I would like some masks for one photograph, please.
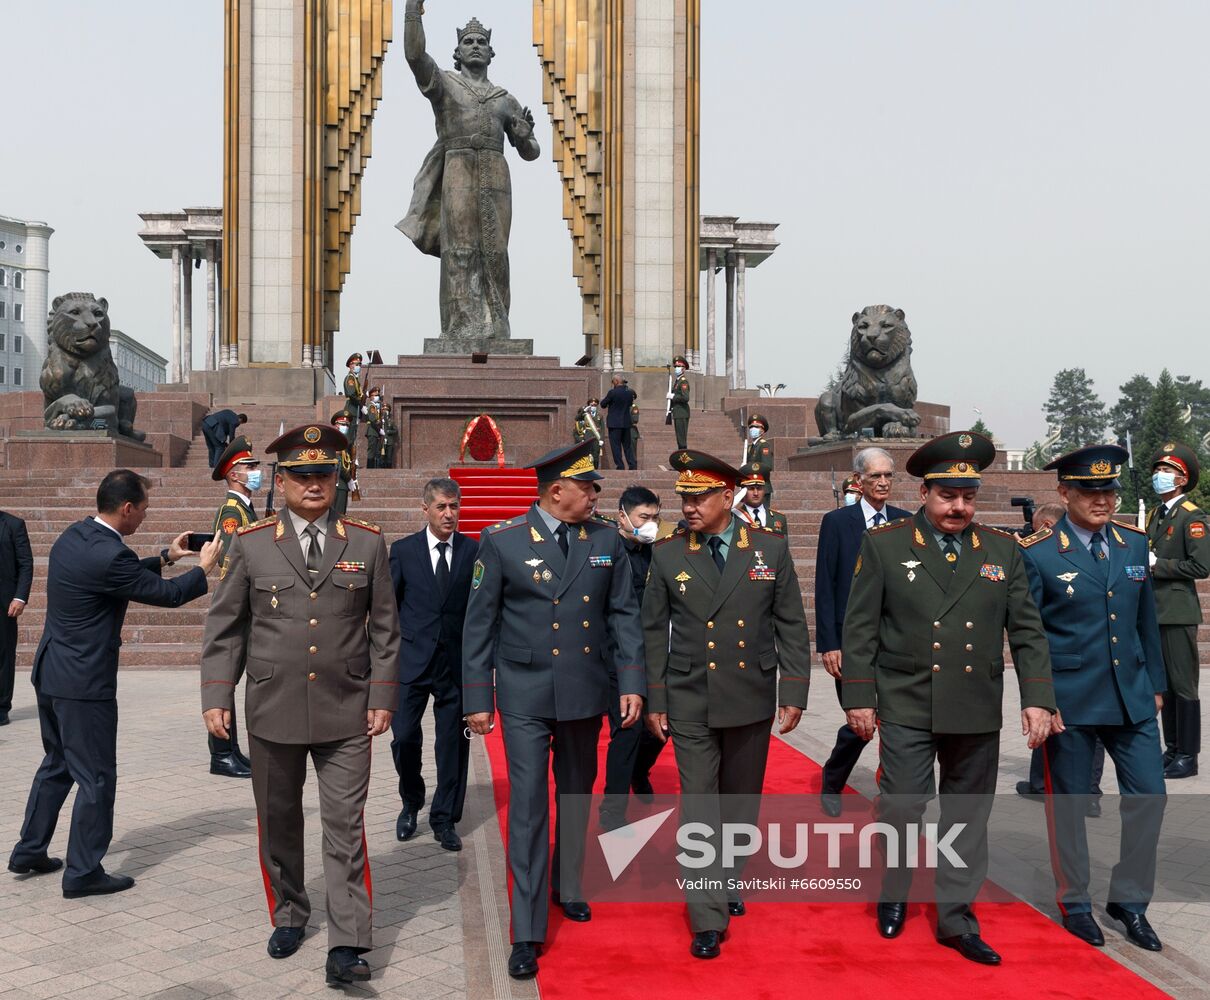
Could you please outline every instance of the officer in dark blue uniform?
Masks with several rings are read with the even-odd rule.
[[[1154,888],[1157,846],[1164,806],[1163,765],[1156,716],[1167,685],[1145,534],[1132,526],[1112,520],[1120,466],[1128,451],[1113,445],[1093,445],[1068,454],[1045,466],[1058,472],[1058,490],[1068,509],[1065,517],[1022,542],[1032,595],[1041,613],[1049,641],[1055,694],[1063,725],[1046,742],[1047,815],[1064,926],[1077,937],[1099,947],[1105,942],[1092,913],[1089,892],[1089,858],[1084,819],[1096,740],[1099,736],[1114,762],[1122,795],[1121,856],[1113,871],[1106,913],[1123,924],[1128,938],[1143,949],[1158,951],[1162,945],[1144,914]]]

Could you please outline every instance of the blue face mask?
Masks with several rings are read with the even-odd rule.
[[[855,493],[845,493],[844,498],[845,506],[851,506],[859,502],[860,499],[860,495]]]
[[[1163,471],[1158,471],[1153,474],[1151,482],[1153,489],[1157,494],[1162,495],[1172,492],[1176,489],[1175,474],[1171,472]]]
[[[751,439],[756,440],[761,436],[762,430],[760,427],[751,427],[748,432]]]
[[[259,468],[248,472],[245,484],[246,488],[251,492],[257,491],[262,486],[262,472]]]

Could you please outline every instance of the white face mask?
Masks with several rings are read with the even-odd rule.
[[[597,411],[597,406],[589,406],[587,409],[588,414],[595,416]]]
[[[350,429],[348,425],[341,425],[337,427],[343,435],[348,436]]]
[[[684,373],[684,368],[680,366],[675,366],[674,371],[675,375],[679,376]]]
[[[1152,485],[1153,489],[1157,494],[1162,495],[1172,492],[1176,489],[1175,477],[1175,473],[1164,471],[1156,471],[1152,477]]]
[[[859,502],[860,496],[854,493],[845,493],[844,498],[844,502],[845,506],[851,506]]]
[[[249,470],[244,486],[251,492],[257,491],[262,486],[262,469]]]
[[[751,439],[756,440],[761,436],[762,430],[760,427],[750,427],[748,432]]]
[[[650,521],[645,523],[637,528],[633,529],[632,534],[635,540],[644,544],[650,544],[654,542],[658,536],[659,526],[657,521]]]

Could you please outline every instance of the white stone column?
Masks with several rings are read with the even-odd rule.
[[[188,382],[192,367],[192,273],[193,267],[192,248],[188,246],[181,259],[183,291],[182,298],[182,340],[181,363],[181,382]]]
[[[169,370],[169,383],[181,382],[181,253],[179,245],[172,248],[172,349]]]
[[[206,243],[206,295],[207,299],[206,328],[207,336],[205,354],[205,370],[210,371],[215,370],[215,353],[217,314],[215,244],[212,240]]]
[[[24,297],[25,313],[24,384],[27,389],[36,389],[47,350],[47,325],[49,304],[48,287],[49,257],[49,239],[55,230],[42,223],[31,223],[27,226],[25,240],[25,282]]]
[[[707,325],[705,375],[712,376],[716,374],[717,361],[716,348],[716,282],[717,252],[713,249],[707,249],[706,285],[707,289]]]
[[[725,292],[726,296],[725,311],[725,336],[726,342],[725,353],[727,384],[729,388],[736,388],[735,350],[736,346],[735,333],[735,279],[736,275],[735,256],[731,251],[726,254],[725,279]]]
[[[741,389],[746,387],[746,255],[740,252],[736,258],[736,345],[735,356],[736,386]]]

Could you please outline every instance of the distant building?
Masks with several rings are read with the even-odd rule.
[[[167,382],[167,360],[137,340],[117,329],[111,329],[111,351],[118,370],[121,384],[133,388],[136,392],[145,392],[152,391],[159,385]]]
[[[25,391],[37,389],[42,365],[46,352],[48,305],[48,243],[53,230],[45,223],[0,216],[0,391]]]

